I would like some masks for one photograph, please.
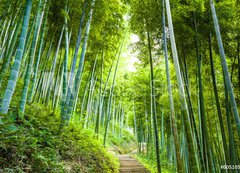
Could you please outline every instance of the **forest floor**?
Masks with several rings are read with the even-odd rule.
[[[120,155],[118,156],[120,163],[120,167],[119,172],[122,173],[150,173],[150,171],[149,171],[145,168],[144,168],[142,164],[141,164],[135,159],[128,155]]]

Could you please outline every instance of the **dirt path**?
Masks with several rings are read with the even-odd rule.
[[[133,158],[128,155],[119,155],[118,157],[120,161],[120,168],[119,172],[122,173],[151,173],[145,169],[137,160]]]

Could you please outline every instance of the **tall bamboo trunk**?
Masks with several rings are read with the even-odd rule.
[[[39,66],[41,57],[42,57],[44,41],[45,32],[46,32],[47,23],[48,11],[49,10],[47,7],[46,11],[46,15],[43,24],[44,22],[42,29],[42,31],[40,35],[40,45],[38,50],[37,59],[34,67],[33,74],[33,79],[31,87],[29,91],[28,101],[29,103],[32,102],[33,97],[35,90],[37,77],[38,71]],[[45,9],[43,6],[42,18],[44,17]],[[46,6],[46,1],[45,4]]]
[[[84,63],[87,46],[88,38],[89,38],[90,28],[92,20],[93,13],[95,2],[95,0],[92,0],[91,5],[91,9],[89,13],[88,20],[86,24],[86,27],[84,40],[82,48],[82,50],[78,67],[77,73],[75,78],[74,89],[74,94],[71,94],[71,96],[68,107],[67,114],[69,116],[71,115],[76,103],[77,103],[79,91],[81,83],[81,81],[83,70]]]
[[[32,0],[27,0],[23,22],[21,34],[18,45],[18,49],[17,50],[16,55],[13,66],[11,72],[7,87],[5,91],[4,97],[0,108],[0,113],[7,114],[11,101],[13,94],[15,90],[16,84],[17,81],[20,68],[23,55],[23,53],[25,46],[25,42],[27,34],[28,26],[29,21],[32,7]]]
[[[111,115],[112,100],[114,93],[115,84],[116,76],[118,68],[120,58],[123,46],[124,40],[126,38],[124,38],[120,46],[119,53],[117,61],[115,68],[113,79],[113,80],[110,91],[109,101],[107,109],[107,118],[105,122],[106,122],[105,125],[105,129],[104,136],[103,145],[106,146],[106,141],[107,137],[108,129],[110,123]]]
[[[164,0],[162,2],[163,6],[162,23],[163,30],[164,52],[165,61],[166,71],[167,82],[170,107],[171,115],[171,123],[173,131],[174,142],[176,151],[177,165],[177,169],[179,173],[183,172],[182,161],[180,154],[180,147],[179,143],[178,132],[177,130],[175,116],[174,103],[172,95],[172,91],[169,67],[168,61],[168,57],[167,42],[166,34],[165,13],[165,4]]]
[[[3,62],[3,65],[0,72],[0,88],[2,87],[1,84],[2,84],[2,80],[5,74],[5,73],[7,70],[11,61],[15,46],[17,42],[17,38],[20,30],[21,29],[22,17],[21,18],[18,23],[14,33],[13,38],[10,45],[9,46],[8,52],[7,52]]]
[[[96,114],[97,118],[96,119],[95,132],[97,135],[97,140],[98,138],[99,129],[100,123],[100,117],[102,109],[101,105],[102,95],[102,91],[103,75],[103,70],[104,54],[104,50],[102,50],[101,66],[100,79],[99,95],[98,98],[99,96],[98,100],[99,98],[98,113]]]
[[[165,0],[166,4],[167,14],[168,18],[168,22],[170,33],[170,38],[171,42],[172,52],[174,63],[175,68],[176,72],[178,85],[180,94],[180,101],[182,106],[184,122],[186,130],[186,134],[188,150],[189,154],[190,170],[197,173],[201,171],[199,171],[199,166],[197,154],[195,150],[194,143],[194,137],[192,133],[192,130],[190,125],[190,121],[189,112],[188,112],[186,99],[184,87],[182,78],[179,65],[178,57],[175,40],[173,28],[171,13],[169,0]]]
[[[161,168],[160,157],[159,144],[159,140],[157,124],[157,115],[156,108],[155,93],[155,89],[154,74],[152,58],[151,45],[150,34],[148,30],[147,32],[148,42],[148,46],[150,61],[150,65],[151,81],[151,89],[152,105],[152,109],[153,121],[154,131],[155,147],[156,152],[157,166],[158,173],[161,173]]]
[[[234,116],[235,121],[237,129],[238,136],[240,139],[240,121],[237,106],[235,98],[234,93],[230,79],[229,72],[228,73],[228,68],[226,60],[225,53],[223,45],[220,31],[218,21],[216,12],[215,7],[213,1],[214,0],[210,0],[210,3],[212,14],[215,30],[217,38],[218,44],[221,60],[222,67],[223,71],[224,79],[226,83],[226,88],[230,99],[231,109]]]
[[[210,57],[211,73],[212,78],[214,93],[215,97],[215,101],[217,108],[218,117],[221,131],[222,141],[223,146],[224,150],[223,153],[224,151],[225,158],[224,162],[226,163],[230,163],[228,161],[229,159],[227,145],[226,137],[225,132],[223,121],[221,109],[219,99],[218,93],[216,80],[214,68],[212,53],[212,42],[211,33],[209,36],[209,49]]]
[[[68,20],[66,16],[64,21],[65,29],[65,54],[63,66],[63,85],[62,92],[61,109],[61,120],[59,130],[60,131],[66,126],[68,122],[67,121],[67,117],[64,113],[64,108],[67,96],[67,92],[68,82],[67,78],[68,66],[68,62],[69,46],[68,28]],[[65,9],[66,14],[68,11],[68,7],[66,2]]]
[[[84,22],[86,10],[87,0],[85,0],[82,14],[78,31],[78,35],[75,50],[73,60],[72,62],[70,74],[68,84],[69,82],[67,89],[66,94],[66,99],[64,103],[63,104],[63,108],[62,116],[70,118],[71,115],[69,114],[68,116],[68,106],[70,101],[71,95],[71,94],[75,94],[73,93],[74,81],[75,71],[76,67],[77,59],[79,52],[79,50],[82,38],[83,22]]]

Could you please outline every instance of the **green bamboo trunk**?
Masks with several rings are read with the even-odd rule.
[[[152,105],[152,109],[153,121],[154,133],[155,145],[156,155],[157,163],[157,167],[158,173],[161,173],[161,168],[160,157],[159,144],[159,140],[157,124],[157,113],[156,109],[155,92],[155,86],[154,77],[153,64],[152,60],[151,43],[149,31],[147,31],[148,41],[148,45],[150,61],[151,80],[151,89]]]
[[[95,132],[97,135],[97,139],[98,137],[100,122],[100,118],[102,109],[101,105],[102,95],[102,91],[103,75],[103,70],[104,54],[104,50],[102,50],[101,66],[100,79],[99,95],[98,98],[99,96],[98,100],[99,98],[98,113],[97,115],[96,113],[97,118],[96,119]]]
[[[104,136],[103,145],[106,146],[106,142],[108,130],[110,122],[112,110],[111,108],[112,106],[112,99],[114,94],[114,90],[116,77],[118,67],[121,54],[124,41],[125,40],[123,40],[120,47],[119,52],[119,53],[117,61],[115,68],[113,79],[113,80],[110,91],[109,101],[107,109],[107,118],[105,122],[105,127]]]
[[[34,30],[34,34],[30,50],[30,55],[29,60],[25,77],[24,82],[24,86],[22,91],[22,95],[20,103],[20,112],[23,113],[24,113],[27,100],[28,91],[29,87],[32,70],[32,68],[34,61],[36,50],[37,45],[38,41],[38,38],[41,27],[43,15],[41,15],[42,11],[42,2],[43,1],[39,0],[36,22]]]
[[[209,49],[210,57],[211,73],[212,78],[214,93],[215,97],[215,101],[217,108],[219,122],[221,131],[222,141],[223,147],[224,149],[223,153],[224,151],[225,159],[227,159],[223,162],[228,163],[229,157],[228,153],[226,137],[225,132],[223,120],[222,115],[219,99],[217,87],[217,84],[215,74],[213,61],[212,52],[212,40],[211,35],[210,33],[209,40]]]
[[[65,117],[69,117],[70,119],[70,115],[67,115],[68,106],[71,98],[71,94],[73,94],[74,80],[75,75],[75,71],[77,60],[77,59],[79,52],[80,45],[82,38],[83,22],[84,22],[86,10],[87,0],[85,0],[84,3],[83,10],[82,14],[78,31],[78,35],[75,49],[72,63],[71,68],[71,69],[69,77],[68,85],[66,93],[66,99],[62,106],[62,116]]]
[[[199,167],[198,159],[196,151],[194,144],[194,138],[190,124],[190,119],[188,110],[187,105],[184,87],[182,78],[179,65],[178,56],[175,40],[173,28],[171,13],[169,0],[165,0],[166,4],[167,14],[168,18],[168,22],[170,33],[170,38],[171,42],[172,52],[174,63],[175,68],[177,77],[178,86],[180,94],[180,101],[182,106],[184,122],[186,130],[187,147],[188,147],[190,165],[189,166],[190,170],[197,173],[200,172]]]
[[[62,93],[61,108],[61,121],[59,129],[60,132],[63,129],[67,122],[66,123],[67,118],[65,114],[64,113],[64,108],[66,100],[67,95],[68,79],[67,81],[68,64],[68,60],[69,46],[68,29],[67,24],[68,20],[67,22],[67,17],[65,17],[65,56],[63,66],[63,71],[64,69],[63,76],[63,86],[62,91],[63,89]],[[67,5],[65,5],[65,12],[69,11],[67,9]]]
[[[22,18],[21,19],[18,23],[14,33],[13,38],[10,45],[9,46],[9,47],[4,60],[3,65],[0,72],[0,88],[1,86],[2,80],[6,72],[6,71],[8,68],[11,61],[14,50],[17,40],[18,35],[21,28]]]
[[[48,104],[51,94],[52,88],[53,86],[52,85],[54,78],[55,71],[56,67],[56,63],[58,58],[60,48],[62,41],[63,34],[64,30],[64,28],[63,26],[60,36],[56,50],[52,64],[50,74],[49,72],[49,76],[47,84],[47,89],[45,90],[47,90],[45,103]],[[66,53],[65,51],[65,55],[66,57]]]
[[[49,9],[46,9],[47,10],[46,13],[45,17],[44,22],[40,36],[40,45],[38,51],[37,59],[34,67],[33,74],[33,79],[31,87],[29,91],[28,101],[29,103],[32,102],[33,97],[35,90],[37,77],[39,66],[40,60],[43,52],[44,40],[45,32],[46,32],[48,12]],[[42,14],[42,19],[44,16],[45,11],[43,11]],[[43,8],[44,10],[45,10],[45,8]]]
[[[84,124],[84,128],[88,127],[89,115],[90,113],[91,101],[94,90],[94,86],[95,80],[94,81],[95,72],[97,61],[97,54],[96,56],[93,67],[91,77],[90,86],[90,90],[88,95],[88,99],[87,108],[85,120]]]
[[[228,73],[228,68],[226,60],[225,53],[222,41],[220,30],[219,26],[216,12],[215,7],[213,1],[214,0],[210,0],[210,3],[212,14],[215,30],[217,38],[220,55],[224,78],[226,83],[226,88],[229,95],[231,107],[232,112],[234,116],[235,121],[237,129],[238,136],[240,139],[240,121],[237,106],[235,98],[234,93],[230,79],[229,72]]]
[[[32,0],[27,0],[26,2],[26,6],[24,16],[21,34],[18,45],[18,49],[17,50],[16,55],[13,66],[11,72],[7,87],[5,91],[4,97],[0,108],[0,113],[2,113],[7,114],[11,101],[13,93],[14,93],[19,72],[25,46],[25,42],[27,34],[28,26],[29,21],[31,12],[32,4]]]
[[[87,46],[88,39],[89,37],[90,29],[92,18],[95,2],[95,0],[92,0],[91,5],[91,9],[89,13],[88,20],[86,24],[85,35],[83,44],[82,49],[82,51],[78,67],[77,73],[75,79],[73,95],[72,93],[71,96],[69,103],[67,113],[68,111],[67,115],[70,118],[71,115],[75,105],[78,99],[79,89],[80,89],[81,81],[82,76],[83,68],[85,57]]]
[[[164,0],[162,1],[163,7],[162,21],[163,31],[163,37],[164,45],[163,43],[164,49],[164,53],[166,69],[167,84],[168,88],[169,99],[171,115],[171,121],[173,132],[174,141],[175,145],[176,152],[177,164],[177,169],[179,173],[183,172],[182,161],[182,159],[180,155],[180,147],[178,135],[178,131],[177,130],[175,116],[174,103],[172,95],[172,90],[170,78],[170,74],[168,60],[168,56],[167,43],[166,34],[165,27],[166,29],[165,18],[165,5]]]

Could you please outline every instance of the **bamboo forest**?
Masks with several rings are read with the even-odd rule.
[[[240,173],[240,4],[240,0],[0,0],[0,173]]]

